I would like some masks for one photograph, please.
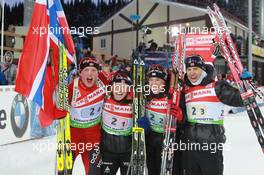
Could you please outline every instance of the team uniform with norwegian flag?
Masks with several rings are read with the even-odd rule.
[[[131,85],[132,81],[127,72],[123,71],[117,71],[114,76],[112,82],[112,89],[111,93],[105,100],[103,109],[102,130],[102,138],[101,142],[102,158],[103,162],[102,167],[102,175],[113,175],[117,173],[119,168],[121,175],[126,175],[130,162],[132,143],[133,111],[132,102],[130,98],[129,100],[130,95],[129,88],[127,85]],[[116,94],[122,94],[121,98],[116,98]],[[126,90],[124,89],[126,86]],[[123,88],[116,88],[121,87]]]
[[[202,62],[200,62],[201,58],[197,56],[186,58],[187,60],[186,67],[202,67],[206,74],[202,78],[200,83],[194,85],[185,75],[185,84],[181,101],[181,106],[184,112],[185,123],[184,124],[181,138],[183,143],[191,145],[200,144],[200,145],[207,144],[207,145],[214,144],[220,145],[225,143],[225,131],[223,126],[224,120],[223,114],[224,110],[224,104],[231,106],[244,106],[238,90],[225,81],[215,81],[215,74],[214,69],[211,65],[207,65]],[[205,150],[188,146],[186,151],[185,149],[182,154],[183,171],[188,175],[223,175],[223,150],[216,149],[213,154],[210,149]]]
[[[81,154],[86,174],[90,174],[99,175],[100,173],[101,160],[100,145],[101,134],[100,130],[100,126],[102,115],[104,101],[106,90],[105,92],[105,87],[109,82],[103,73],[99,73],[99,78],[97,82],[91,87],[87,88],[80,78],[75,78],[73,82],[69,86],[70,117],[71,144],[71,148],[73,152],[73,160],[80,154]],[[84,147],[80,147],[80,144],[84,144]],[[85,66],[89,66],[88,64]]]
[[[102,169],[102,174],[115,174],[120,166],[121,175],[125,175],[127,171],[130,162],[132,138],[131,140],[133,122],[132,119],[132,106],[131,102],[121,102],[115,101],[112,97],[108,97],[105,102],[103,111],[102,134],[102,158],[103,162]]]
[[[148,171],[149,173],[154,175],[156,174],[160,174],[161,162],[161,157],[163,141],[164,137],[163,138],[164,132],[164,124],[166,116],[167,110],[167,93],[162,93],[156,96],[147,104],[146,109],[146,115],[148,118],[150,122],[150,130],[148,134],[147,133],[146,144],[147,159]]]

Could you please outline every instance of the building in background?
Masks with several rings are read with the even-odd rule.
[[[130,58],[133,49],[134,49],[143,41],[142,34],[143,36],[142,28],[146,27],[146,26],[152,29],[152,33],[145,38],[145,42],[153,40],[160,46],[171,43],[173,39],[170,34],[170,31],[181,26],[183,28],[198,28],[203,29],[203,27],[211,28],[212,25],[207,13],[206,9],[183,3],[167,1],[146,0],[142,1],[138,0],[134,0],[103,23],[100,27],[100,33],[93,36],[93,47],[96,53],[107,55],[105,56],[117,55],[122,58]],[[221,9],[228,25],[231,30],[233,39],[236,44],[243,63],[246,68],[247,65],[247,47],[248,29],[245,23],[224,10]],[[260,84],[264,84],[264,80],[260,77],[264,77],[264,56],[260,54],[262,49],[258,47],[257,49],[253,49],[253,70],[256,78]],[[228,66],[223,58],[219,57],[215,62],[218,73],[224,73],[224,74],[228,72]],[[133,14],[138,14],[142,18],[136,23],[133,24],[129,16]]]
[[[262,0],[256,0],[252,1],[253,5],[252,3],[253,8],[252,6],[253,14],[253,29],[255,29],[255,33],[256,32],[264,38],[264,1]]]
[[[31,19],[32,14],[33,12],[34,4],[34,0],[24,0],[24,13],[23,22],[23,26],[29,26]]]
[[[264,1],[262,0],[260,6],[261,6],[260,17],[260,33],[263,38],[264,38]]]
[[[80,23],[85,27],[92,25],[91,22],[105,21],[100,27],[100,34],[93,36],[93,39],[87,43],[88,47],[96,51],[98,55],[104,55],[107,57],[114,55],[125,58],[129,58],[133,49],[142,41],[142,32],[141,27],[148,26],[153,30],[152,34],[148,35],[145,41],[149,41],[153,39],[159,46],[171,42],[171,38],[168,33],[172,28],[176,28],[180,25],[184,27],[210,27],[211,25],[209,18],[206,13],[205,7],[214,1],[202,0],[132,0],[121,0],[119,1],[108,1],[112,3],[107,4],[103,1],[98,1],[97,7],[90,1],[77,1],[68,4],[64,4],[64,10],[70,24],[78,26]],[[232,35],[242,59],[243,64],[247,66],[247,38],[248,34],[247,23],[247,1],[239,0],[218,0],[218,4],[223,12],[226,20],[232,31]],[[257,43],[253,42],[253,71],[260,84],[264,84],[264,79],[260,78],[264,76],[264,41],[262,36],[264,35],[264,0],[253,0],[253,28],[259,39]],[[27,32],[27,27],[31,19],[31,15],[33,10],[34,0],[24,0],[24,4],[20,5],[15,8],[21,9],[12,15],[7,15],[9,20],[16,22],[16,20],[12,20],[11,16],[18,16],[23,19],[25,27],[16,27],[16,44],[17,52],[15,52],[15,63],[19,57],[20,52],[23,47],[24,36]],[[218,71],[224,73],[228,71],[228,66],[222,59],[218,59],[216,63]],[[138,1],[138,11],[141,17],[139,24],[133,24],[133,32],[131,32],[132,28],[131,22],[129,16],[137,13],[137,6]],[[20,12],[23,5],[24,11],[22,16]],[[112,13],[107,14],[106,9]],[[78,10],[78,15],[75,14]],[[22,25],[19,23],[12,23]],[[87,21],[85,24],[83,21]]]

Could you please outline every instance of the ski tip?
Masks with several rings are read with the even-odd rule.
[[[141,59],[140,65],[145,65],[144,61],[142,60]]]
[[[207,7],[207,11],[208,13],[212,12],[212,10],[208,5]]]
[[[215,3],[214,2],[213,6],[215,10],[219,10],[219,8],[217,4]]]
[[[136,58],[134,61],[134,64],[138,64],[138,62]]]

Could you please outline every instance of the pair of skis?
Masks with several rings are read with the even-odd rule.
[[[72,173],[73,161],[71,147],[70,123],[70,116],[68,112],[67,113],[66,117],[58,120],[57,133],[57,147],[56,158],[57,162],[56,167],[56,174],[59,175],[71,175]],[[68,69],[66,53],[65,47],[61,44],[59,47],[59,80],[58,84],[57,101],[57,105],[59,109],[69,111],[68,98],[68,80],[67,82],[68,75],[67,71]]]
[[[209,7],[207,9],[211,20],[213,25],[216,30],[216,37],[220,45],[223,52],[224,57],[228,64],[237,86],[243,100],[243,103],[246,108],[252,127],[253,127],[259,143],[263,152],[264,152],[264,136],[263,138],[264,130],[264,119],[260,110],[257,104],[252,86],[249,80],[241,80],[240,77],[243,71],[243,67],[235,46],[234,42],[233,42],[227,27],[225,20],[220,11],[219,7],[215,4],[213,4],[214,10]]]
[[[144,67],[145,65],[144,61],[139,54],[140,53],[135,53],[133,57],[133,111],[134,115],[133,118],[132,139],[132,149],[131,160],[127,173],[127,175],[131,174],[132,175],[147,175],[146,155],[145,136],[144,129],[139,127],[138,128],[137,120],[141,117],[145,115],[145,106],[143,90],[144,83],[145,71]]]
[[[182,89],[182,83],[184,76],[184,61],[186,50],[186,36],[183,34],[179,34],[181,35],[176,36],[175,45],[175,54],[173,55],[172,66],[174,75],[171,75],[170,86],[168,98],[168,102],[167,111],[166,117],[164,125],[164,137],[162,155],[161,171],[160,175],[171,175],[173,170],[173,163],[174,151],[173,144],[175,143],[176,131],[176,127],[177,121],[176,116],[172,116],[171,113],[171,109],[172,105],[179,106],[180,101],[180,97]]]
[[[255,94],[257,96],[262,100],[264,100],[264,92],[260,89],[259,89],[255,83],[251,81],[249,82],[251,87]]]

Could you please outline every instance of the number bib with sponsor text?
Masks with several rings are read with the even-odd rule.
[[[131,135],[132,131],[133,122],[132,117],[132,106],[130,105],[121,105],[111,99],[107,99],[104,106],[103,115],[103,130],[110,134],[116,135],[120,135],[124,136]]]
[[[86,95],[81,97],[80,92],[78,88],[78,83],[79,79],[75,79],[74,82],[73,98],[72,100],[71,107],[70,111],[71,119],[70,125],[73,127],[80,128],[88,128],[96,125],[100,123],[101,122],[101,118],[104,101],[105,91],[102,86],[98,86],[98,88],[92,92]]]
[[[214,124],[217,124],[222,125],[223,123],[224,104],[219,100],[215,92],[215,82],[209,84],[205,86],[198,86],[185,88],[185,92],[186,106],[187,111],[188,121],[192,123]]]
[[[159,133],[164,133],[164,122],[166,117],[167,107],[167,99],[165,96],[164,98],[158,99],[154,99],[147,105],[146,114],[150,122],[150,126],[152,131]]]

